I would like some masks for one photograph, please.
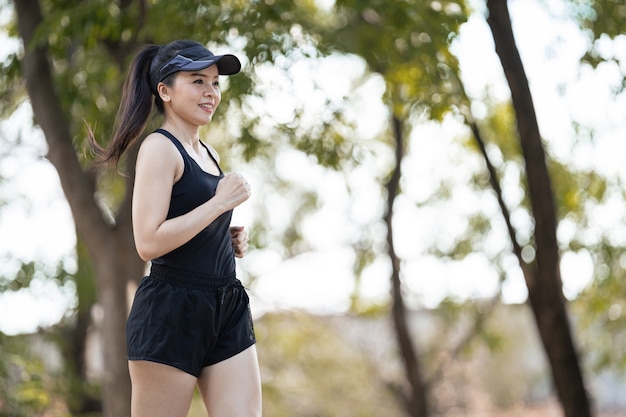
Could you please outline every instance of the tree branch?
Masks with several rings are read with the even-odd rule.
[[[386,185],[387,193],[387,208],[384,218],[387,228],[387,248],[392,266],[392,316],[399,348],[405,367],[406,375],[411,391],[407,399],[409,415],[413,417],[426,417],[428,414],[427,397],[421,374],[419,358],[412,340],[407,323],[407,316],[402,293],[402,288],[400,276],[400,261],[395,251],[393,232],[393,213],[394,203],[399,191],[401,175],[401,167],[405,151],[402,124],[398,117],[393,116],[392,123],[395,145],[395,167]]]

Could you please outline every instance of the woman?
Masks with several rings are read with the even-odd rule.
[[[255,417],[261,415],[261,388],[254,333],[247,294],[235,276],[235,257],[244,257],[249,240],[243,227],[230,227],[232,210],[250,197],[250,186],[240,174],[223,174],[216,151],[199,140],[199,127],[210,123],[221,100],[218,76],[237,74],[242,66],[234,55],[215,55],[198,42],[176,41],[166,45],[145,47],[135,59],[127,77],[111,143],[106,149],[99,149],[99,162],[118,162],[125,152],[142,134],[152,110],[152,101],[163,116],[161,128],[150,134],[142,141],[137,157],[132,209],[135,244],[140,258],[151,263],[151,271],[139,284],[127,324],[127,344],[132,390],[131,417],[186,417],[197,385],[210,417]]]

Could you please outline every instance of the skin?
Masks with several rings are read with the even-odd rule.
[[[239,173],[226,174],[219,183],[214,197],[185,215],[166,220],[172,186],[181,178],[184,168],[182,156],[167,137],[154,132],[143,141],[138,154],[133,199],[133,227],[136,247],[141,258],[146,261],[163,255],[187,242],[223,213],[238,206],[250,197],[250,186]],[[240,354],[204,369],[198,378],[170,366],[146,361],[128,361],[132,384],[131,417],[187,417],[194,391],[197,386],[210,417],[261,417],[261,386],[256,349],[254,345]],[[164,122],[162,127],[175,135],[204,171],[216,175],[220,171],[199,140],[199,127],[210,123],[221,100],[218,71],[214,65],[203,70],[178,73],[171,88],[161,82],[156,89],[164,103]],[[248,235],[242,226],[232,226],[230,230],[235,256],[244,257],[248,247]]]

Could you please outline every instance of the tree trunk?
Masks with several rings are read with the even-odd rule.
[[[555,386],[566,417],[588,417],[592,415],[576,349],[574,343],[566,308],[566,301],[563,295],[560,273],[560,257],[556,235],[557,219],[553,193],[546,163],[546,159],[528,83],[514,38],[506,0],[487,0],[489,15],[487,21],[491,29],[495,43],[496,51],[502,64],[506,78],[510,88],[513,106],[515,110],[522,151],[525,160],[528,192],[535,223],[534,231],[536,256],[534,268],[523,267],[524,261],[520,258],[529,294],[529,299],[540,335],[551,369]]]
[[[393,206],[399,191],[399,184],[401,176],[401,166],[404,156],[404,144],[402,123],[395,115],[392,119],[395,144],[395,167],[386,185],[387,191],[387,206],[384,220],[387,227],[387,250],[391,261],[392,269],[391,279],[392,287],[392,317],[397,340],[404,366],[405,374],[409,387],[409,392],[401,396],[408,414],[412,417],[428,417],[428,407],[426,389],[421,372],[419,357],[413,342],[407,322],[407,314],[402,293],[402,286],[400,274],[400,260],[396,254],[393,235]]]
[[[127,313],[126,281],[141,276],[144,264],[135,253],[130,224],[130,191],[122,205],[115,228],[108,225],[95,199],[95,182],[92,174],[82,169],[72,142],[69,123],[62,109],[55,90],[46,45],[33,43],[34,34],[42,19],[39,0],[15,0],[19,32],[24,44],[24,55],[21,64],[35,119],[43,131],[49,148],[47,157],[58,172],[62,188],[69,204],[77,230],[89,251],[95,268],[99,300],[104,312],[102,324],[102,334],[104,358],[103,405],[104,417],[122,417],[130,415],[130,383],[126,361],[125,342],[125,324]]]

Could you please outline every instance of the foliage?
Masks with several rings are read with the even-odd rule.
[[[593,266],[593,280],[589,286],[574,303],[575,309],[581,313],[581,343],[588,354],[588,362],[594,370],[618,369],[626,371],[626,352],[620,348],[624,335],[622,330],[626,319],[623,313],[626,288],[623,284],[626,265],[623,258],[625,242],[620,236],[623,232],[620,224],[616,224],[608,230],[598,225],[596,221],[607,207],[614,207],[624,201],[624,181],[616,178],[604,178],[597,172],[580,172],[577,181],[579,186],[570,188],[570,192],[561,199],[566,207],[572,207],[574,200],[578,205],[578,209],[573,209],[566,215],[569,221],[580,225],[581,229],[571,241],[570,246],[572,250],[590,257]],[[611,0],[597,0],[591,1],[573,0],[568,2],[569,10],[589,39],[591,45],[580,61],[595,68],[611,66],[621,75],[621,83],[615,86],[613,93],[616,98],[623,96],[626,83],[625,59],[618,45],[624,42],[626,30],[626,7],[623,2]],[[579,138],[594,143],[596,128],[577,125]]]
[[[363,353],[359,347],[351,344],[327,323],[332,318],[311,316],[301,313],[279,314],[266,315],[258,320],[255,329],[257,334],[264,395],[264,413],[276,417],[287,417],[319,415],[339,415],[348,417],[401,416],[402,414],[394,403],[394,399],[384,387],[374,363]]]
[[[280,103],[281,108],[291,107],[289,120],[279,120],[263,102],[282,83],[285,90],[294,90],[293,67],[300,61],[348,54],[365,63],[367,69],[354,84],[354,89],[376,74],[383,76],[386,88],[383,98],[391,114],[403,118],[408,133],[426,119],[443,120],[445,115],[463,113],[470,107],[456,80],[458,64],[448,47],[470,12],[463,1],[414,2],[337,0],[329,9],[319,8],[314,1],[224,1],[203,5],[194,0],[134,2],[44,0],[45,23],[38,29],[37,41],[49,47],[58,95],[69,119],[76,147],[86,165],[91,157],[84,151],[85,121],[96,126],[97,137],[106,143],[119,99],[121,81],[132,53],[143,43],[164,43],[174,38],[200,38],[212,47],[233,49],[245,63],[243,74],[227,80],[224,105],[206,136],[215,142],[228,168],[244,167],[264,173],[258,193],[272,198],[257,200],[251,233],[254,247],[276,249],[285,259],[312,249],[303,232],[302,221],[321,206],[316,191],[275,173],[276,156],[287,151],[306,155],[315,165],[346,172],[373,156],[382,159],[379,144],[389,145],[391,133],[388,129],[375,137],[376,146],[357,134],[357,123],[347,115],[352,99],[327,99],[312,123],[306,112],[307,102]],[[589,332],[582,346],[595,353],[592,359],[597,366],[623,365],[626,353],[610,350],[609,340],[623,325],[623,244],[600,237],[594,240],[583,232],[560,242],[564,251],[588,251],[596,266],[593,284],[581,297],[578,307],[589,312]],[[272,386],[282,381],[311,379],[319,367],[340,370],[334,358],[318,357],[330,347],[359,371],[367,367],[311,321],[309,330],[281,326],[269,320],[259,328],[260,339],[281,353],[301,354],[311,366],[297,371],[281,369],[281,363],[267,363],[267,389],[277,417],[285,414],[302,393]],[[591,228],[594,209],[622,192],[622,185],[610,182],[595,171],[579,170],[551,157],[550,166],[561,221]],[[480,122],[489,139],[489,151],[497,156],[499,173],[518,188],[523,172],[510,104],[489,102],[485,97],[490,113]],[[583,59],[595,66],[610,60],[619,63],[620,57],[603,55],[598,47],[603,38],[624,36],[624,5],[608,0],[591,2],[574,0],[568,3],[594,42],[594,47]],[[481,208],[468,216],[465,229],[453,237],[453,245],[434,245],[426,251],[446,260],[460,260],[472,253],[486,251],[486,237],[497,225]],[[7,116],[25,99],[17,54],[8,57],[0,71],[0,115]],[[356,278],[376,260],[381,248],[372,228],[368,227],[354,240]],[[99,173],[99,197],[106,212],[115,213],[127,190],[117,176]],[[25,288],[44,266],[27,261],[16,276],[0,280],[0,290]],[[272,209],[281,204],[291,208],[283,227],[267,228]],[[453,191],[443,183],[431,200],[416,202],[416,206],[450,200]],[[502,281],[507,275],[506,255],[488,254]],[[322,389],[325,400],[338,397],[339,371]],[[93,301],[93,281],[88,267],[78,267],[83,274],[88,307]],[[472,192],[483,193],[487,185],[484,174],[478,171],[470,185]],[[273,83],[261,75],[270,66],[286,76]],[[500,346],[500,339],[483,328],[483,341],[494,349]],[[57,268],[46,275],[63,284],[73,278]],[[458,319],[455,302],[445,300],[441,311]],[[520,198],[507,201],[521,212],[529,205],[523,192]],[[361,305],[355,292],[354,311],[379,311],[380,306]],[[370,175],[384,179],[388,164]],[[314,410],[313,404],[298,404],[305,411]],[[328,94],[321,86],[315,86],[314,93]],[[521,230],[520,237],[529,236],[530,230]],[[278,334],[278,346],[269,334]],[[375,395],[365,390],[361,398]],[[12,23],[7,30],[16,37]]]
[[[34,280],[49,280],[54,282],[60,287],[66,286],[68,283],[73,281],[73,277],[65,268],[63,261],[60,261],[56,268],[39,261],[23,262],[14,276],[0,276],[0,292],[12,291],[16,291],[28,288]]]
[[[450,75],[458,72],[458,63],[449,50],[450,43],[456,35],[460,26],[467,19],[468,11],[464,1],[426,2],[382,1],[365,1],[338,0],[332,18],[322,27],[325,39],[336,50],[362,57],[367,63],[371,71],[382,74],[387,84],[387,98],[394,113],[402,118],[424,111],[437,120],[441,120],[452,104],[459,104],[456,84]]]
[[[594,266],[594,276],[591,284],[574,303],[575,311],[579,312],[581,333],[581,343],[585,350],[589,367],[595,371],[612,370],[626,373],[626,350],[623,342],[626,337],[624,330],[626,321],[626,305],[625,301],[626,287],[626,260],[624,255],[626,247],[617,245],[603,238],[598,244],[598,249],[590,253]],[[588,249],[582,247],[581,252],[588,253]]]
[[[0,62],[0,83],[3,87],[0,91],[0,120],[4,120],[10,116],[27,98],[23,83],[19,76],[20,72],[19,63],[19,57],[17,53],[7,51],[9,55],[1,57],[3,62]],[[16,38],[16,29],[13,21],[4,21],[8,16],[0,16],[0,27],[0,35],[7,38],[5,42],[10,46],[9,39]],[[2,0],[0,3],[0,9],[5,10],[10,10],[8,0]]]
[[[604,47],[605,42],[610,39],[623,38],[626,31],[626,7],[622,2],[614,0],[595,0],[591,1],[583,0],[570,0],[567,4],[571,13],[579,23],[581,28],[588,34],[592,44],[582,60],[596,67],[604,63],[614,63],[621,67],[623,76],[626,78],[626,72],[623,71],[623,62],[624,57],[614,53],[608,52],[611,50]]]
[[[47,415],[58,417],[63,417],[67,415],[63,408],[63,404],[59,396],[57,375],[46,366],[40,357],[35,354],[32,349],[33,340],[29,340],[25,337],[21,338],[10,337],[0,333],[0,417],[35,417]]]

